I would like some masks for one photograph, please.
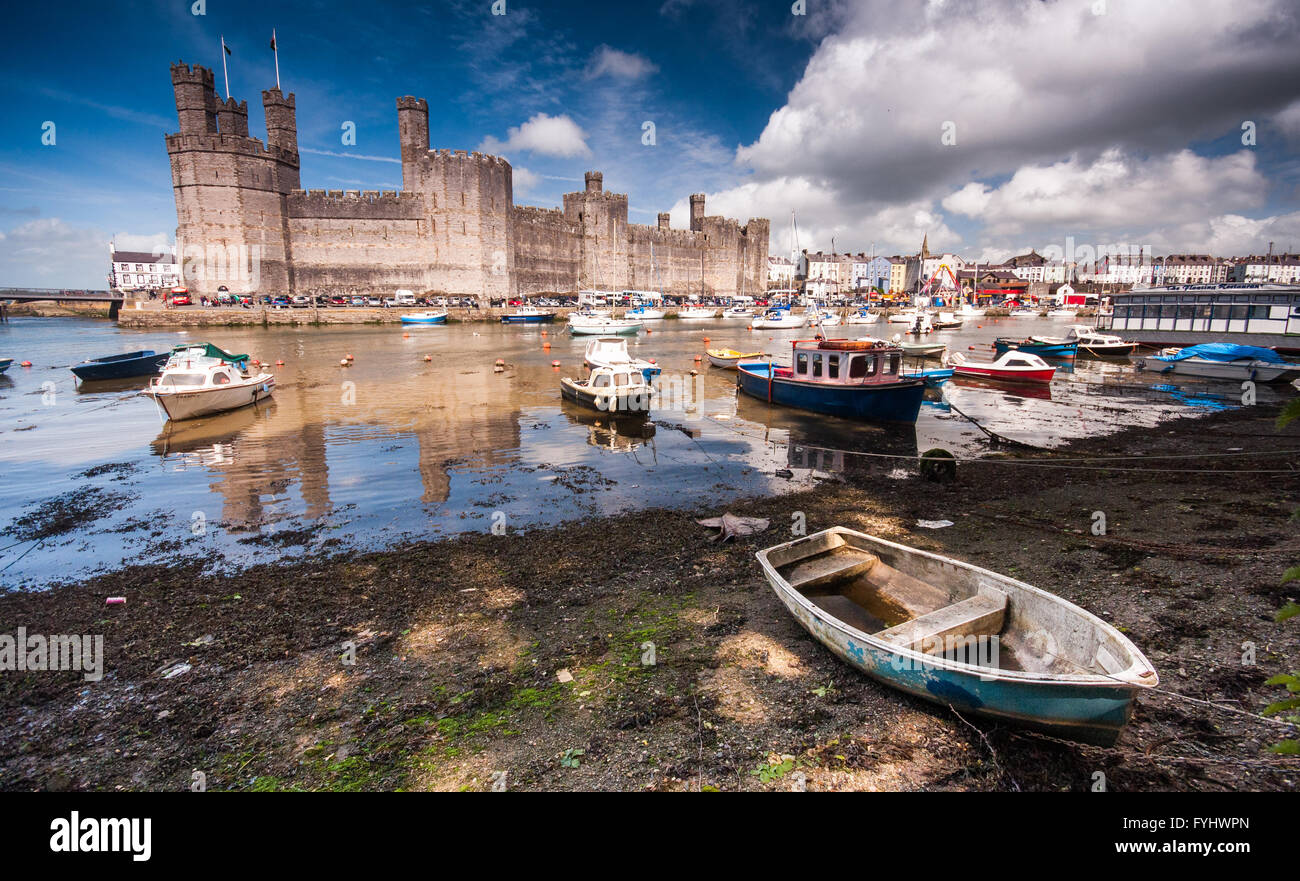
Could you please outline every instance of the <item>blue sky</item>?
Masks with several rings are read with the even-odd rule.
[[[603,170],[607,189],[629,193],[633,222],[653,223],[655,212],[671,209],[682,226],[688,193],[707,192],[710,213],[772,218],[775,252],[789,248],[790,211],[797,210],[802,247],[911,252],[928,232],[932,247],[990,259],[1029,247],[1130,241],[1153,251],[1248,252],[1300,244],[1300,25],[1290,0],[1101,0],[1029,0],[807,1],[800,16],[789,2],[674,0],[644,3],[512,2],[496,17],[490,0],[422,4],[202,1],[204,15],[193,15],[194,0],[122,4],[56,2],[13,6],[0,86],[0,285],[103,286],[109,237],[138,248],[174,236],[175,213],[162,134],[178,129],[167,67],[178,59],[214,67],[222,95],[220,36],[230,45],[230,92],[249,102],[252,134],[265,136],[259,92],[274,83],[269,31],[278,30],[282,87],[296,94],[304,187],[387,190],[400,186],[394,100],[408,93],[429,99],[432,146],[502,152],[515,166],[516,202],[554,207],[589,168]],[[341,144],[341,124],[356,123],[356,146]],[[656,145],[642,145],[644,122],[655,124]],[[1255,124],[1256,144],[1242,144],[1243,122]],[[55,145],[40,142],[45,122],[55,123]]]

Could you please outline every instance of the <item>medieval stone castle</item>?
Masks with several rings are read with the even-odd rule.
[[[671,294],[752,295],[765,289],[770,222],[752,218],[743,226],[733,219],[705,215],[704,195],[690,196],[690,230],[672,230],[665,212],[654,226],[628,223],[628,196],[604,191],[601,172],[587,172],[584,191],[564,195],[562,209],[543,209],[513,204],[511,165],[504,158],[472,152],[429,149],[428,102],[410,96],[397,99],[403,189],[399,192],[302,190],[300,186],[295,97],[277,88],[263,91],[267,143],[249,136],[247,102],[218,98],[211,70],[178,62],[170,68],[181,131],[166,137],[177,207],[177,242],[187,284],[194,294],[215,294],[221,285],[233,292],[305,294],[350,293],[386,294],[399,289],[496,298],[546,291],[653,289]]]

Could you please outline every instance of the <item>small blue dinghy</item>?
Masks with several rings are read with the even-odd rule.
[[[1111,746],[1130,719],[1135,695],[1158,684],[1158,674],[1140,650],[1114,627],[1062,598],[999,573],[842,527],[836,527],[758,552],[757,558],[775,593],[805,630],[848,664],[885,684],[954,710],[1040,729],[1061,737]]]
[[[159,372],[168,359],[169,353],[158,354],[151,350],[143,350],[88,360],[70,368],[79,381],[94,381],[129,378],[153,375]]]

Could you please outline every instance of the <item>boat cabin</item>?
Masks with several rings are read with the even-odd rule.
[[[775,376],[816,383],[850,385],[896,382],[904,378],[902,374],[902,349],[884,341],[862,340],[798,340],[793,343],[793,357],[791,368],[776,368]]]
[[[228,362],[219,364],[199,365],[192,366],[187,364],[166,369],[154,384],[162,388],[191,389],[220,387],[247,378],[238,368]]]

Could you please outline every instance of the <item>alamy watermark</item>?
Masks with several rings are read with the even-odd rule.
[[[28,634],[25,627],[18,627],[16,635],[0,634],[0,672],[14,672],[81,671],[86,681],[99,682],[103,676],[103,635],[50,635]]]

